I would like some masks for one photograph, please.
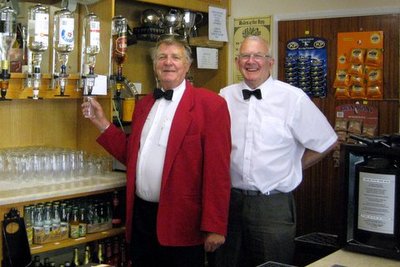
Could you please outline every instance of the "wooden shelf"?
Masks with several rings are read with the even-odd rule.
[[[47,201],[52,201],[62,199],[68,199],[110,192],[115,189],[125,187],[126,183],[125,173],[121,172],[111,172],[104,175],[62,182],[63,181],[58,181],[48,182],[44,181],[40,182],[34,182],[26,184],[15,182],[0,182],[1,187],[0,192],[1,196],[0,201],[0,209],[8,209],[12,207]]]
[[[56,242],[52,242],[40,245],[35,244],[31,246],[31,254],[37,254],[45,252],[59,249],[69,247],[77,246],[77,245],[86,243],[102,239],[115,236],[120,235],[125,233],[125,227],[120,227],[122,228],[114,228],[104,231],[96,233],[90,234],[88,234],[84,237],[79,238],[77,239],[73,239],[69,238],[61,241]]]
[[[222,48],[224,44],[224,42],[216,41],[209,40],[207,36],[201,36],[199,37],[191,37],[189,40],[189,45],[192,46],[199,47],[218,48]]]
[[[230,12],[230,0],[193,0],[189,1],[185,0],[136,0],[139,2],[144,2],[153,4],[166,6],[185,9],[188,9],[196,11],[204,12],[208,12],[209,5],[210,6],[214,6],[222,8],[226,8],[229,16]]]

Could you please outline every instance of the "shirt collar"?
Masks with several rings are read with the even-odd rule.
[[[186,81],[185,79],[181,82],[180,86],[179,84],[176,88],[170,89],[174,91],[171,101],[176,102],[174,101],[179,101],[181,99],[184,92],[186,88]],[[166,90],[164,88],[160,88],[164,91]]]
[[[244,79],[241,83],[241,89],[246,89],[251,90],[260,89],[262,92],[268,85],[269,84],[273,81],[273,79],[271,75],[266,81],[256,88],[255,89],[251,89],[245,82]]]

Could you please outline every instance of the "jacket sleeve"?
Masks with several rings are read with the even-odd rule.
[[[113,124],[111,124],[109,128],[108,128],[97,138],[97,142],[108,152],[124,165],[126,165],[127,158],[126,157],[127,153],[126,152],[127,147],[128,137],[122,130],[118,128]]]

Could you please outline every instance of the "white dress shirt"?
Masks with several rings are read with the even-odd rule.
[[[232,187],[247,190],[258,190],[264,193],[274,190],[289,192],[296,188],[302,179],[302,168],[301,159],[306,148],[322,153],[336,141],[337,136],[326,118],[318,108],[302,90],[277,80],[271,77],[260,86],[263,99],[259,100],[253,96],[248,100],[243,100],[242,89],[250,89],[244,82],[231,85],[222,89],[220,94],[227,101],[231,119],[232,150],[231,155],[231,173]]]
[[[185,89],[185,79],[178,87],[173,89],[174,91],[172,100],[167,100],[163,98],[160,98],[156,100],[147,118],[143,129],[141,135],[139,155],[138,156],[136,182],[136,195],[147,201],[158,202],[160,193],[162,175],[169,134],[176,109],[181,99]]]

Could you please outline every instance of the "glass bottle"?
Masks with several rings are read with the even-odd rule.
[[[61,219],[60,216],[60,206],[59,202],[55,202],[53,203],[52,212],[52,231],[57,232],[57,233],[60,232]]]
[[[87,232],[87,221],[86,210],[83,206],[79,211],[79,236],[82,237],[86,236]]]
[[[72,214],[69,223],[69,228],[70,238],[77,239],[75,238],[79,238],[79,216],[78,211],[79,211],[77,206],[74,206],[72,209]]]
[[[35,255],[34,257],[33,264],[34,267],[42,267],[43,265],[41,264],[40,257],[39,255]]]
[[[94,210],[93,214],[94,212],[93,216],[93,220],[95,224],[100,223],[101,221],[100,216],[99,218],[100,212],[99,203],[95,202],[93,206],[93,212]]]
[[[73,251],[73,256],[72,261],[70,266],[75,267],[80,266],[79,255],[79,251],[77,247],[75,247]]]
[[[120,262],[120,241],[118,236],[115,236],[113,240],[113,251],[112,256],[113,260],[112,261],[113,265],[118,266],[119,266]]]
[[[69,228],[69,216],[67,208],[67,203],[63,202],[60,205],[60,230],[61,236],[68,236]]]
[[[121,16],[116,16],[112,18],[112,57],[113,60],[118,66],[123,64],[125,61],[127,57],[126,53],[127,49],[127,19]]]
[[[73,13],[66,8],[62,8],[54,13],[54,34],[53,45],[55,50],[60,53],[68,53],[74,50],[74,17]]]
[[[28,65],[30,66],[29,73],[32,73],[33,83],[33,99],[39,99],[39,91],[41,83],[41,68],[42,56],[43,52],[48,49],[49,37],[49,8],[41,4],[37,4],[29,8],[28,13],[28,18],[27,41],[29,50],[32,52],[32,58]]]
[[[84,26],[82,44],[82,55],[86,57],[82,61],[83,64],[82,69],[82,74],[85,75],[89,74],[91,69],[94,69],[95,63],[95,57],[100,51],[100,20],[98,16],[93,13],[90,13],[84,17]]]
[[[127,267],[128,262],[127,259],[125,244],[124,240],[121,244],[120,249],[120,265],[118,266],[123,267]]]
[[[5,99],[7,91],[9,85],[10,73],[9,67],[10,63],[9,61],[10,51],[16,39],[17,32],[16,25],[16,11],[11,8],[7,6],[3,6],[0,10],[0,25],[1,23],[0,32],[0,49],[1,71],[1,79],[0,83],[1,93],[1,99]]]
[[[24,219],[26,231],[27,232],[28,242],[31,245],[33,242],[33,219],[33,206],[29,205],[25,206],[24,207]]]
[[[111,241],[107,241],[106,246],[106,254],[105,261],[106,261],[105,263],[110,265],[114,265],[113,262],[113,252],[112,245]]]
[[[106,222],[106,218],[107,220],[105,212],[104,202],[101,202],[99,206],[99,223],[103,223]]]
[[[112,224],[113,228],[116,228],[121,227],[122,224],[121,213],[120,201],[119,200],[118,191],[115,190],[113,193],[112,202]]]
[[[35,218],[34,221],[34,229],[33,227],[34,235],[34,243],[41,243],[43,240],[45,236],[44,227],[43,229],[44,224],[43,213],[43,204],[40,203],[36,205],[34,213]]]
[[[60,96],[65,96],[64,93],[66,88],[68,75],[67,72],[67,66],[69,53],[74,50],[74,27],[75,25],[74,14],[66,8],[62,8],[54,13],[54,26],[53,47],[57,53],[57,71],[55,71],[55,75],[58,80],[58,84],[60,88]]]
[[[52,225],[51,208],[52,208],[51,203],[46,203],[46,205],[44,207],[44,225],[43,223],[44,232],[46,236],[50,236],[50,234]]]
[[[46,267],[50,267],[50,260],[47,256],[45,259],[44,257],[44,262],[43,266]]]
[[[90,263],[91,259],[91,255],[90,246],[86,245],[85,248],[84,255],[84,259],[83,264],[85,265]]]
[[[96,76],[94,71],[95,67],[96,60],[96,56],[100,51],[100,20],[98,16],[91,12],[84,17],[83,24],[83,28],[82,51],[81,56],[84,58],[81,58],[82,65],[81,69],[83,88],[84,101],[90,102],[90,96],[92,95],[92,91],[95,84],[95,80]],[[90,119],[93,115],[93,108],[90,104],[88,111],[88,114],[84,116]]]
[[[113,73],[115,77],[116,86],[115,89],[115,95],[118,100],[121,94],[121,91],[123,87],[123,72],[122,74],[123,64],[127,58],[127,21],[125,17],[119,16],[115,16],[112,20],[112,28],[111,32],[112,38],[112,61],[116,64],[113,64],[114,68],[113,69]],[[120,111],[120,107],[117,107],[117,110]],[[120,105],[119,100],[116,105]]]
[[[54,202],[53,204],[53,208],[52,221],[53,225],[57,226],[57,225],[59,226],[61,222],[60,211],[60,206],[59,202]]]
[[[96,263],[101,263],[99,264],[105,263],[104,252],[104,250],[103,243],[101,242],[98,243],[97,253],[96,257],[94,261]]]
[[[48,39],[49,33],[49,8],[41,4],[37,4],[29,8],[28,13],[28,48],[33,52],[43,52],[47,50],[49,41]]]

